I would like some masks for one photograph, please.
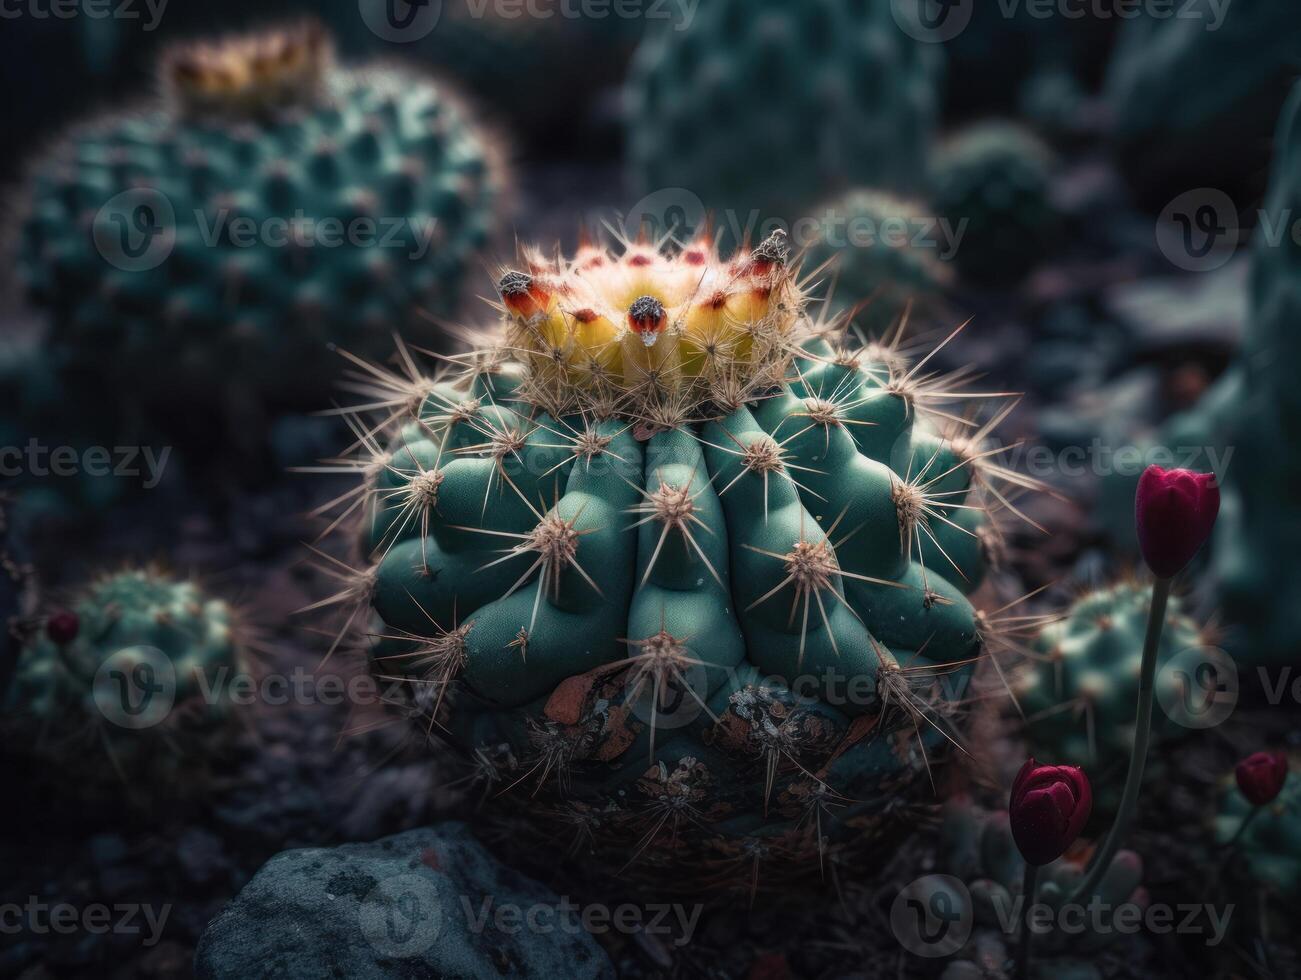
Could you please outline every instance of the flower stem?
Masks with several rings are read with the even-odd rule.
[[[1037,886],[1038,866],[1026,862],[1023,883],[1023,912],[1020,925],[1020,939],[1017,952],[1016,975],[1020,980],[1029,980],[1030,951],[1032,935],[1029,924],[1036,896]]]
[[[1117,815],[1103,846],[1097,851],[1086,875],[1071,897],[1073,903],[1090,898],[1105,873],[1124,839],[1137,806],[1150,742],[1154,684],[1158,649],[1173,579],[1157,578],[1154,584],[1143,650],[1134,737],[1128,772]]]

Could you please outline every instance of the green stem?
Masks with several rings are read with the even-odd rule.
[[[1023,883],[1023,911],[1020,924],[1020,939],[1017,952],[1016,975],[1021,980],[1029,980],[1031,938],[1030,921],[1036,896],[1038,867],[1027,862],[1025,868]]]
[[[1159,577],[1154,584],[1143,650],[1134,738],[1127,777],[1117,815],[1103,846],[1097,851],[1085,877],[1071,897],[1071,902],[1078,903],[1091,897],[1120,847],[1136,809],[1141,788],[1150,741],[1154,683],[1158,649],[1173,579]]]

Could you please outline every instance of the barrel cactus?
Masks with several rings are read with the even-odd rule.
[[[702,6],[687,30],[665,30],[647,36],[635,55],[626,98],[628,152],[633,183],[645,192],[681,187],[697,195],[707,208],[735,216],[743,234],[751,218],[795,221],[826,192],[864,185],[907,190],[917,185],[938,113],[937,80],[943,69],[940,52],[905,35],[891,15],[891,4],[825,0],[793,4],[775,0],[727,0]]]
[[[529,253],[499,280],[502,332],[433,378],[376,369],[372,405],[392,406],[382,420],[362,426],[363,455],[343,465],[367,473],[349,508],[366,513],[362,561],[335,597],[356,624],[374,612],[370,663],[421,732],[444,736],[464,753],[500,811],[521,814],[511,841],[562,843],[592,853],[592,866],[692,889],[790,880],[855,847],[877,847],[927,795],[927,764],[956,733],[966,680],[998,620],[982,618],[965,596],[984,573],[989,507],[1026,480],[998,463],[988,423],[954,423],[952,381],[886,345],[853,346],[813,315],[783,233],[725,261],[704,241],[680,249],[625,242],[623,250],[586,245],[570,260]]]
[[[1009,980],[1016,975],[1009,947],[1015,943],[1019,926],[1017,902],[1022,898],[1024,863],[1013,840],[1006,811],[987,812],[962,795],[946,803],[942,828],[941,852],[935,871],[962,881],[967,894],[955,893],[953,908],[969,908],[973,934],[944,970],[941,980]],[[1056,930],[1036,935],[1032,977],[1072,980],[1100,980],[1105,974],[1094,961],[1100,950],[1124,941],[1126,935],[1111,924],[1120,907],[1145,908],[1148,900],[1142,884],[1143,862],[1137,853],[1122,850],[1116,854],[1092,901],[1098,914],[1086,913],[1081,932]],[[1058,911],[1072,896],[1092,855],[1092,847],[1081,844],[1039,871],[1036,902]]]
[[[819,228],[816,241],[808,255],[807,264],[821,267],[828,262],[825,278],[837,283],[831,300],[837,308],[854,311],[854,321],[870,333],[882,336],[909,311],[913,323],[932,324],[942,316],[944,293],[952,279],[948,241],[924,205],[883,192],[860,188],[826,205],[818,211]]]
[[[1295,900],[1301,893],[1301,781],[1296,775],[1299,761],[1294,755],[1290,764],[1292,771],[1277,799],[1257,809],[1246,800],[1230,778],[1225,780],[1218,814],[1215,821],[1216,840],[1222,848],[1233,847],[1237,860],[1234,865],[1245,869],[1250,880],[1287,899]],[[1254,809],[1258,810],[1244,829],[1242,823]]]
[[[175,430],[187,422],[206,447],[212,446],[212,417],[222,406],[243,419],[255,405],[271,412],[289,407],[319,407],[334,360],[329,344],[376,352],[400,324],[415,328],[422,312],[448,313],[458,305],[464,276],[493,230],[502,185],[490,143],[443,88],[402,67],[337,67],[328,34],[309,21],[298,26],[172,49],[162,59],[163,92],[132,109],[75,127],[33,163],[12,240],[17,277],[31,300],[51,314],[50,358],[78,413],[116,405],[119,414],[147,415]]]
[[[960,237],[955,261],[962,275],[976,284],[1004,285],[1017,282],[1041,259],[1059,228],[1060,216],[1050,196],[1055,161],[1051,150],[1029,130],[1008,122],[985,122],[961,130],[938,148],[931,165],[931,197],[937,215],[945,217]]]
[[[1012,686],[1026,721],[1025,732],[1033,754],[1065,764],[1084,766],[1094,777],[1095,786],[1118,788],[1119,781],[1106,779],[1106,773],[1123,774],[1132,746],[1142,652],[1152,590],[1150,585],[1125,581],[1088,593],[1076,601],[1061,620],[1046,625],[1032,644],[1031,660]],[[1209,648],[1207,639],[1176,598],[1171,599],[1158,653],[1157,690],[1166,711],[1154,711],[1153,738],[1169,739],[1181,730],[1170,712],[1181,700],[1179,669],[1165,670],[1181,655],[1196,657]],[[1104,790],[1098,800],[1104,805],[1113,802]]]
[[[103,794],[142,803],[201,790],[215,760],[230,748],[235,711],[230,685],[246,664],[236,613],[225,601],[208,595],[196,584],[147,568],[121,571],[92,581],[65,607],[48,611],[42,629],[25,641],[4,700],[6,752],[26,757],[45,772],[58,772],[61,789],[84,794]]]

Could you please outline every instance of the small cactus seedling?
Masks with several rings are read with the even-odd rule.
[[[393,67],[342,68],[335,64],[329,35],[310,21],[299,26],[172,49],[161,62],[162,94],[128,111],[75,127],[33,163],[12,240],[15,273],[31,300],[52,315],[48,350],[67,405],[80,416],[114,406],[124,418],[142,415],[170,435],[195,437],[211,449],[214,416],[248,419],[251,412],[320,406],[333,343],[376,352],[399,324],[416,328],[422,312],[448,313],[459,305],[463,276],[493,232],[502,187],[492,147],[449,94],[412,71]]]
[[[1076,601],[1061,620],[1046,625],[1032,644],[1030,662],[1013,683],[1013,692],[1026,719],[1025,732],[1033,754],[1062,763],[1081,766],[1096,775],[1095,786],[1115,789],[1116,781],[1105,774],[1122,773],[1132,748],[1142,653],[1152,586],[1124,580],[1114,586],[1090,592]],[[1181,701],[1179,672],[1162,670],[1181,654],[1193,656],[1209,647],[1204,633],[1181,608],[1178,599],[1171,599],[1158,653],[1157,674],[1158,697],[1171,709]],[[1154,713],[1154,738],[1167,741],[1182,730],[1165,710]],[[1104,790],[1098,801],[1106,807],[1115,803]]]
[[[992,122],[974,125],[953,136],[937,150],[931,167],[931,197],[937,214],[946,218],[959,237],[955,261],[963,276],[974,283],[998,285],[1017,282],[1041,259],[1057,231],[1060,217],[1050,195],[1054,158],[1051,150],[1030,131],[1011,123]]]
[[[4,697],[6,751],[28,757],[48,776],[57,772],[61,789],[78,794],[103,794],[139,802],[192,794],[203,786],[211,764],[228,746],[234,714],[228,684],[242,668],[244,655],[233,610],[224,601],[210,597],[192,582],[177,581],[153,569],[121,571],[95,580],[66,606],[49,611],[39,632],[29,637],[21,648],[12,681]]]
[[[903,828],[910,806],[927,798],[927,760],[957,734],[965,681],[997,623],[978,614],[964,594],[984,572],[979,534],[1010,489],[1033,484],[997,463],[988,423],[953,414],[953,379],[912,364],[888,342],[855,346],[838,326],[812,320],[804,285],[780,233],[724,261],[707,241],[672,248],[625,241],[621,250],[586,245],[570,260],[529,252],[499,282],[503,331],[433,378],[374,369],[369,407],[389,406],[377,423],[359,423],[362,453],[344,464],[367,478],[340,506],[366,515],[364,564],[346,574],[338,596],[354,624],[378,613],[371,661],[377,674],[404,687],[401,703],[422,729],[460,745],[496,801],[521,812],[519,840],[561,842],[594,854],[597,866],[693,889],[789,881]]]
[[[954,893],[955,910],[969,906],[973,931],[964,947],[956,952],[942,975],[943,980],[1011,980],[1015,975],[1008,947],[1014,943],[1019,924],[1018,915],[1027,914],[1022,901],[1024,863],[1014,841],[1006,811],[988,812],[978,807],[965,795],[946,802],[942,827],[941,853],[935,871],[962,881],[966,894]],[[1090,908],[1086,908],[1080,932],[1075,930],[1067,918],[1056,915],[1071,898],[1094,849],[1080,842],[1065,855],[1039,870],[1036,902],[1054,911],[1053,921],[1069,924],[1067,929],[1055,929],[1034,935],[1035,959],[1031,975],[1036,980],[1054,978],[1073,980],[1101,980],[1102,975],[1089,958],[1125,939],[1125,933],[1112,924],[1120,909],[1129,906],[1133,912],[1146,908],[1148,897],[1142,885],[1143,863],[1138,854],[1123,850],[1114,857]]]

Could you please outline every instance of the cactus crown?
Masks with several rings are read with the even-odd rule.
[[[293,106],[315,105],[322,98],[334,57],[334,45],[327,31],[316,20],[306,19],[294,25],[211,41],[186,43],[166,52],[161,67],[165,91],[180,115],[258,117]]]
[[[539,252],[524,253],[525,271],[507,270],[497,282],[505,321],[503,347],[522,362],[527,376],[518,396],[556,416],[576,413],[601,418],[624,416],[658,429],[718,415],[786,380],[799,344],[815,332],[805,315],[806,293],[790,263],[787,236],[778,230],[752,250],[744,248],[725,261],[707,239],[679,249],[626,241],[622,255],[587,243],[572,260],[546,258]]]

